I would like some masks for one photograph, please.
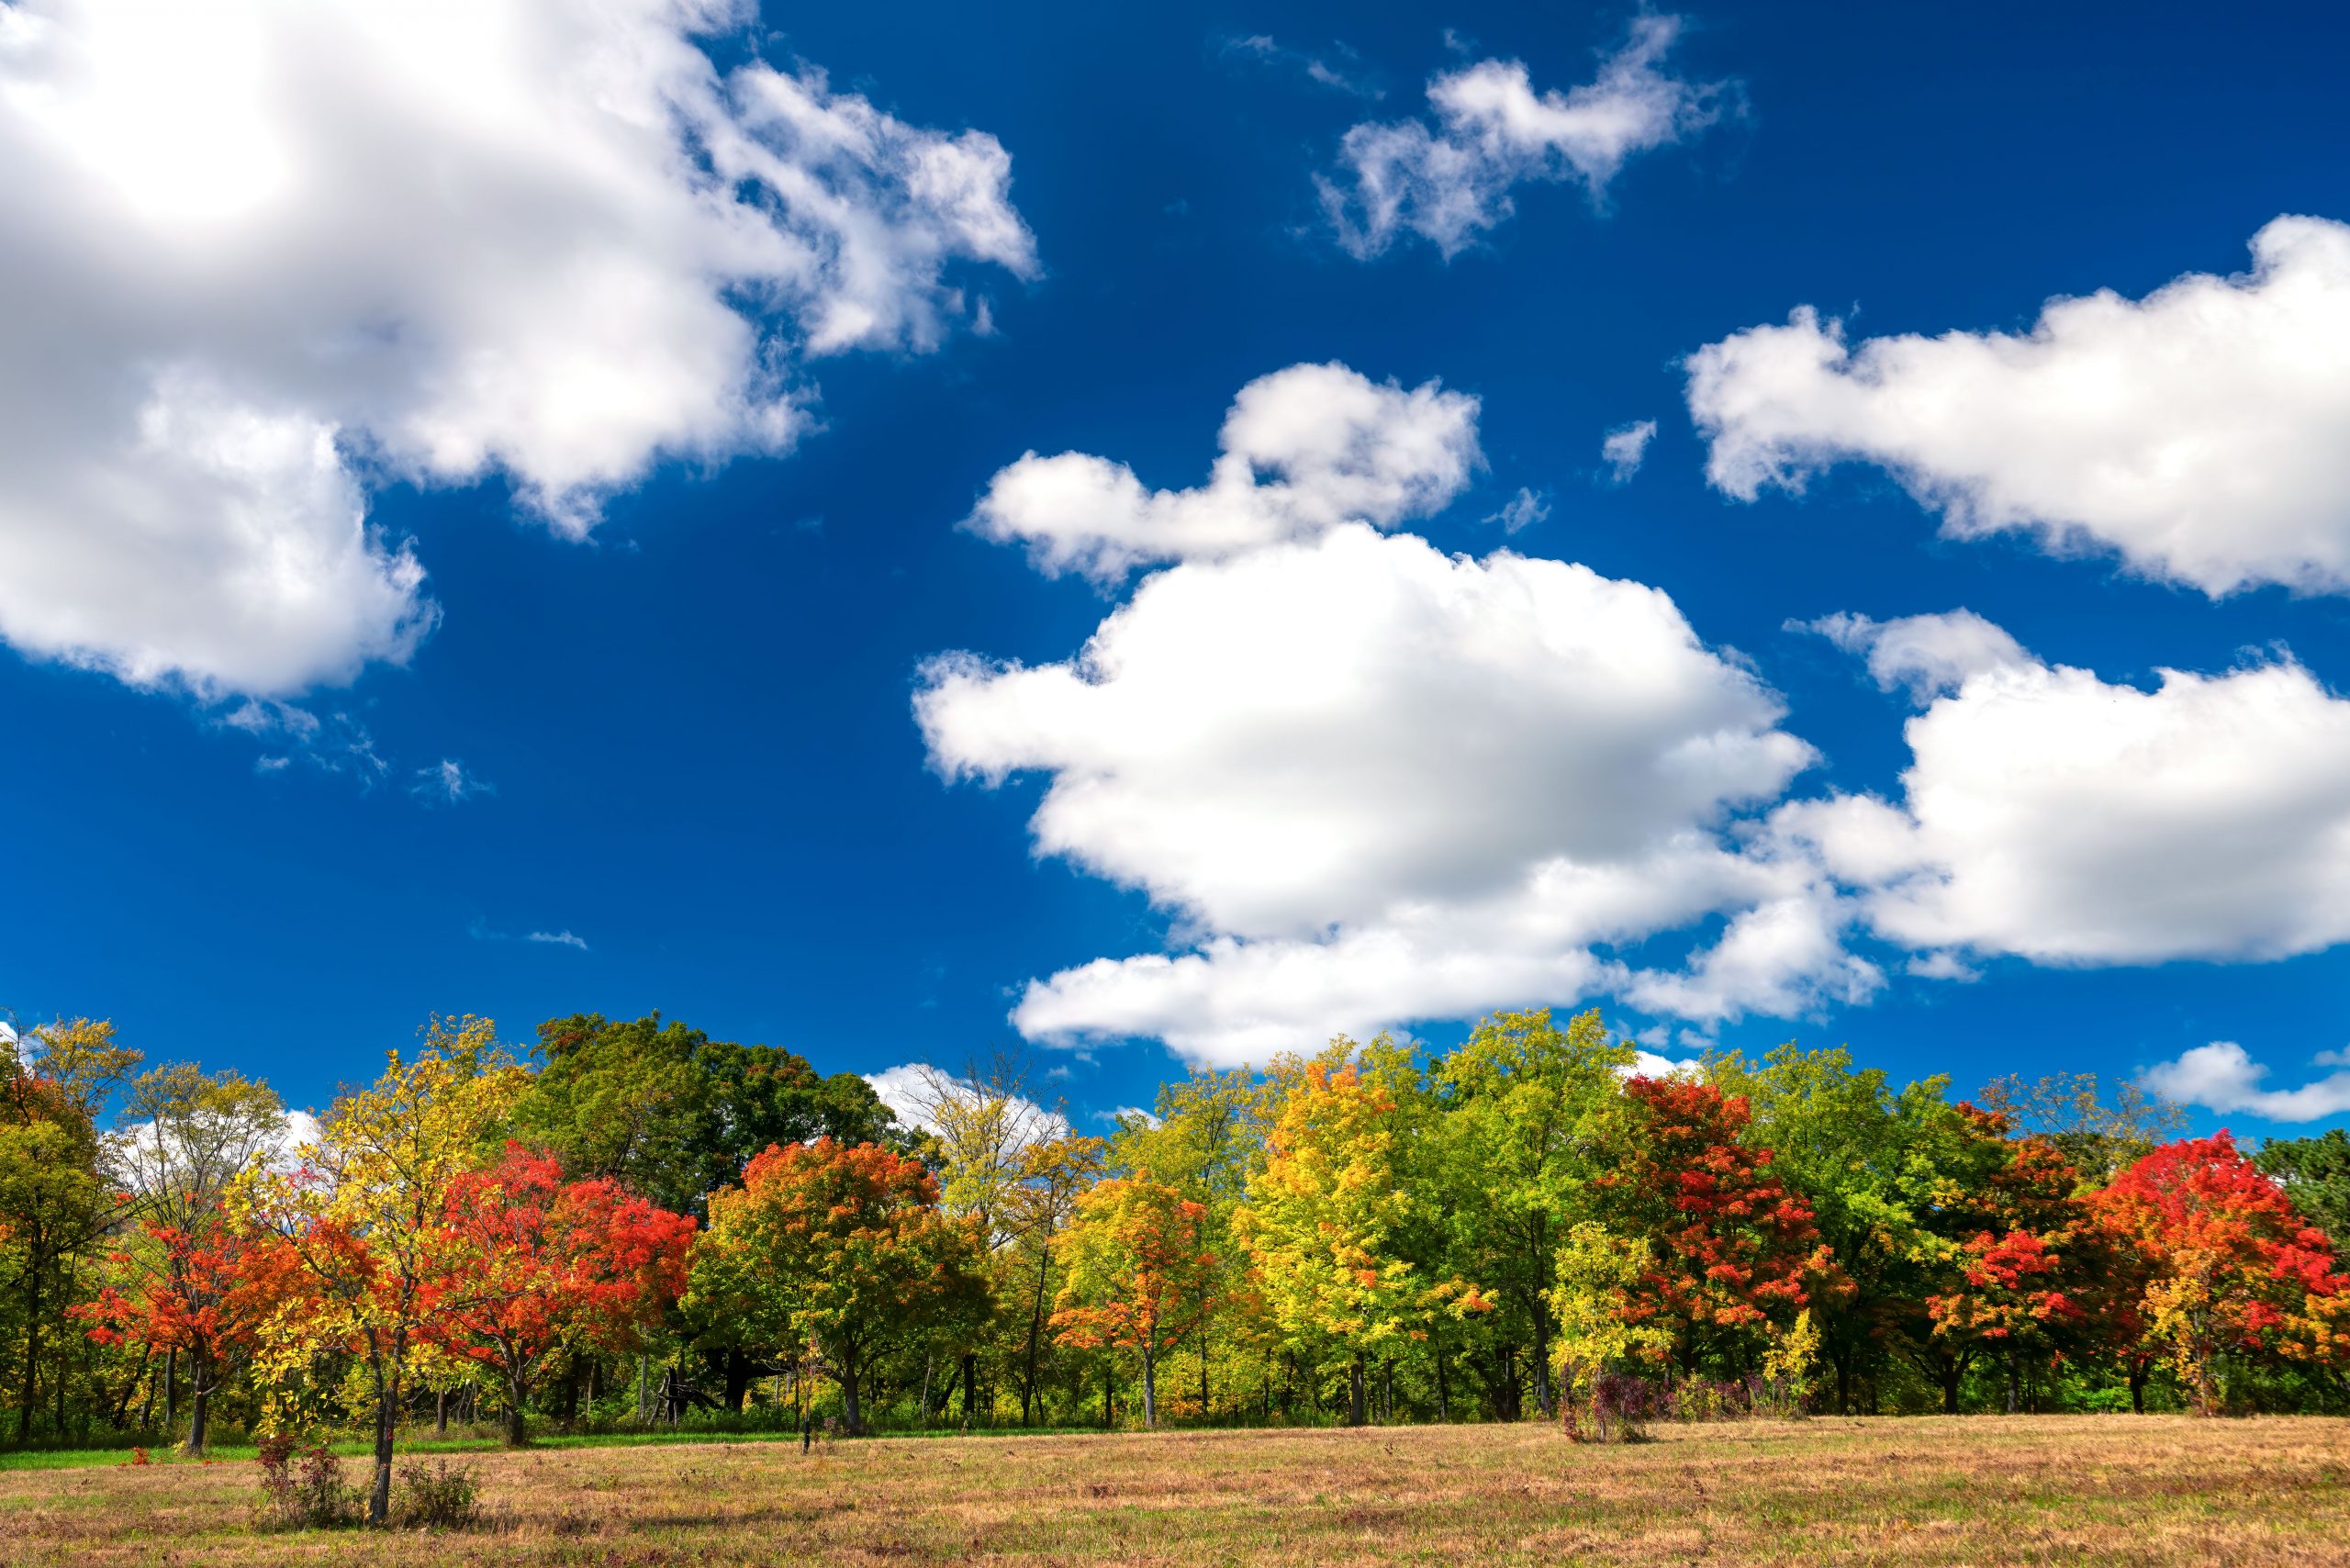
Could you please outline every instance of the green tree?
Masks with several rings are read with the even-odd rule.
[[[1634,1055],[1630,1047],[1610,1041],[1596,1009],[1574,1016],[1562,1030],[1544,1010],[1502,1014],[1483,1022],[1461,1045],[1437,1063],[1434,1076],[1443,1096],[1442,1138],[1467,1271],[1488,1289],[1531,1345],[1537,1406],[1547,1415],[1552,1408],[1550,1380],[1554,1320],[1550,1295],[1560,1248],[1568,1227],[1586,1210],[1586,1185],[1593,1174],[1594,1119],[1613,1102]]]
[[[2287,1195],[2297,1209],[2328,1236],[2338,1249],[2350,1249],[2350,1134],[2338,1126],[2314,1137],[2266,1141],[2253,1158],[2262,1173],[2283,1182]]]

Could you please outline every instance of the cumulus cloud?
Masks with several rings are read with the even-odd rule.
[[[1013,1014],[1024,1036],[1055,1043],[1151,1036],[1197,1061],[1237,1063],[1346,1032],[1608,991],[1708,1026],[1744,1012],[1791,1013],[1872,993],[1883,977],[1838,941],[1852,910],[1806,855],[1735,841],[1741,814],[1774,802],[1815,754],[1780,727],[1781,702],[1740,661],[1706,646],[1663,592],[1552,559],[1448,557],[1418,537],[1347,522],[1198,554],[1144,580],[1069,661],[1024,666],[953,654],[927,665],[913,706],[934,767],[991,786],[1025,772],[1050,778],[1031,824],[1037,848],[1145,893],[1175,918],[1174,951],[1102,958],[1031,982]],[[1645,958],[1641,943],[1716,917],[1725,923],[1715,945],[1670,965]]]
[[[901,1126],[925,1133],[937,1133],[954,1107],[975,1108],[988,1103],[989,1093],[972,1081],[927,1063],[906,1063],[862,1077]],[[1069,1136],[1066,1119],[1028,1098],[1015,1094],[1003,1098],[989,1126],[1003,1154],[1015,1154],[1028,1148]]]
[[[1786,630],[1818,633],[1846,651],[1863,655],[1869,672],[1882,690],[1906,689],[1921,705],[1934,696],[1955,692],[1973,675],[2028,668],[2036,663],[2006,631],[1969,610],[1880,621],[1844,611],[1809,622],[1787,622]]]
[[[437,616],[416,554],[370,523],[367,492],[381,483],[463,484],[497,475],[558,532],[587,533],[603,498],[664,460],[784,450],[805,426],[810,360],[855,348],[926,351],[981,306],[949,277],[959,263],[1035,274],[1033,241],[1008,201],[1009,158],[988,135],[922,130],[828,85],[821,72],[750,62],[722,74],[701,43],[755,19],[731,0],[620,0],[599,6],[237,0],[200,7],[22,0],[0,9],[0,186],[10,194],[0,292],[28,307],[0,313],[0,635],[22,652],[207,694],[285,695],[408,656]]]
[[[1417,235],[1451,258],[1513,214],[1513,187],[1530,182],[1577,182],[1598,202],[1628,157],[1697,134],[1720,118],[1724,84],[1691,83],[1662,68],[1684,25],[1676,17],[1648,15],[1638,18],[1625,45],[1603,60],[1596,80],[1564,92],[1537,92],[1523,62],[1490,59],[1434,77],[1427,89],[1432,119],[1357,124],[1344,135],[1335,173],[1316,177],[1322,206],[1343,247],[1358,258],[1376,257],[1404,235]]]
[[[1281,540],[1309,537],[1352,520],[1384,527],[1441,510],[1466,486],[1482,461],[1476,437],[1477,399],[1428,382],[1408,391],[1393,381],[1378,383],[1336,363],[1296,365],[1252,381],[1237,396],[1219,433],[1220,452],[1205,485],[1178,491],[1147,490],[1129,466],[1076,452],[1044,458],[1032,452],[994,476],[968,525],[990,541],[1024,543],[1036,567],[1054,577],[1072,571],[1111,584],[1140,566],[1165,561],[1219,557]]]
[[[2155,1094],[2220,1113],[2246,1112],[2275,1122],[2308,1122],[2350,1112],[2350,1071],[2337,1071],[2291,1091],[2263,1088],[2270,1069],[2253,1060],[2243,1046],[2223,1040],[2190,1049],[2174,1060],[2149,1068],[2140,1078],[2141,1085]]]
[[[1619,486],[1629,482],[1643,464],[1646,451],[1659,430],[1656,420],[1643,420],[1610,429],[1603,439],[1601,453],[1603,461],[1607,464],[1609,482]]]
[[[1964,615],[1847,626],[1884,680],[1938,692],[1904,732],[1912,754],[1897,803],[1863,795],[1787,804],[1773,814],[1774,832],[1854,890],[1870,926],[1902,946],[1935,952],[2013,955],[2057,964],[2150,964],[2173,959],[2260,960],[2314,951],[2350,939],[2350,705],[2287,657],[2213,675],[2163,669],[2153,690],[2109,683],[2089,671],[2034,660],[1989,623]]]
[[[1701,349],[1688,363],[1688,408],[1709,442],[1708,477],[1726,493],[1750,501],[1769,487],[1800,493],[1809,477],[1842,461],[1871,462],[1890,471],[1957,536],[2030,531],[2053,550],[2109,550],[2143,575],[2191,585],[2215,596],[2266,583],[2326,593],[2350,588],[2350,386],[2339,368],[2350,353],[2350,225],[2308,217],[2278,217],[2254,236],[2252,271],[2228,278],[2190,273],[2137,301],[2109,292],[2050,301],[2029,333],[1953,331],[1848,342],[1841,324],[1800,308],[1785,326],[1757,326]]]

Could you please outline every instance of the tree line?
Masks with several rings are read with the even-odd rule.
[[[300,1132],[265,1084],[183,1063],[150,1068],[101,1021],[62,1021],[0,1046],[0,1375],[13,1384],[8,1437],[20,1445],[165,1433],[201,1450],[223,1416],[241,1430],[349,1428],[373,1434],[379,1518],[402,1430],[493,1417],[518,1444],[531,1423],[898,1427],[1561,1418],[1581,1432],[1664,1396],[1684,1412],[2350,1407],[2350,1283],[2330,1239],[2350,1228],[2350,1141],[2340,1132],[2242,1151],[2226,1134],[2188,1139],[2177,1109],[2079,1076],[1997,1082],[1966,1102],[1941,1077],[1898,1086],[1841,1049],[1713,1054],[1686,1070],[1646,1077],[1596,1014],[1499,1014],[1448,1051],[1387,1036],[1163,1085],[1155,1108],[1090,1137],[1039,1105],[1017,1059],[930,1076],[909,1126],[860,1078],[660,1019],[555,1018],[518,1055],[482,1019],[443,1019]]]

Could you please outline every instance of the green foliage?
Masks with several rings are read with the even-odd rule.
[[[721,1041],[655,1014],[632,1021],[609,1021],[599,1014],[577,1014],[543,1023],[537,1031],[542,1065],[513,1120],[514,1132],[557,1153],[573,1177],[610,1176],[668,1210],[703,1216],[709,1193],[738,1182],[750,1159],[767,1148],[829,1137],[838,1144],[891,1143],[896,1133],[890,1113],[863,1080],[851,1072],[822,1076],[800,1057],[777,1047]]]

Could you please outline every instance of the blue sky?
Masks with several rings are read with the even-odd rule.
[[[404,28],[416,61],[340,45],[244,3],[166,86],[75,0],[0,6],[0,78],[56,87],[85,114],[0,112],[0,171],[40,199],[1,258],[2,1002],[30,1014],[105,1014],[155,1055],[264,1074],[299,1104],[370,1073],[430,1011],[493,1014],[517,1038],[552,1014],[653,1010],[828,1069],[953,1064],[1021,1037],[1079,1115],[1147,1101],[1192,1056],[1236,1059],[1344,1025],[1457,1033],[1460,1016],[1517,1002],[1595,1005],[1682,1055],[1705,1041],[1844,1043],[1897,1076],[2151,1069],[2243,1133],[2337,1120],[2349,919],[2326,891],[2350,841],[2350,623],[2333,543],[2350,534],[2350,278],[2326,223],[2255,277],[2253,237],[2283,214],[2347,222],[2336,19],[2322,9],[1703,6],[1633,84],[1667,118],[1627,150],[1568,140],[1485,158],[1471,231],[1380,243],[1333,223],[1316,178],[1360,202],[1348,129],[1416,123],[1440,138],[1430,83],[1522,62],[1532,99],[1606,81],[1645,18],[1620,7],[776,8],[690,34],[655,3],[643,89],[694,127],[689,160],[575,123],[578,104],[533,73],[611,41],[542,18],[520,50],[426,8]],[[1111,490],[1077,492],[1074,513],[1008,496],[989,538],[983,497],[1023,454],[1094,455],[1150,490],[1206,485],[1242,389],[1294,365],[1342,365],[1369,401],[1350,463],[1452,409],[1413,499],[1207,495],[1200,511],[1265,534],[1206,548],[1148,533],[1139,561],[1093,580],[1035,560],[1091,545]],[[1263,802],[1296,784],[1290,738],[1234,733],[1234,690],[1196,672],[1239,645],[1255,690],[1313,688],[1277,638],[1251,642],[1225,615],[1416,642],[1348,666],[1359,706],[1316,707],[1304,747],[1346,827],[1319,870]],[[2199,301],[2079,327],[2031,349],[1889,353],[1858,391],[1836,375],[1726,358],[1710,427],[1693,418],[1692,357],[1799,308],[1843,322],[1844,341],[2031,331],[2044,305],[2105,288],[2132,303],[2189,274]],[[740,264],[664,206],[738,135],[891,237],[880,286],[752,162],[718,186],[815,261]],[[990,683],[1068,659],[1147,584],[1156,610],[1130,695],[1092,718],[1045,725]],[[1314,968],[1270,1014],[1213,963],[1181,997],[1131,965],[1058,1008],[1013,1014],[1030,982],[1098,959],[1276,948]],[[1511,902],[1545,864],[1612,876],[1672,913],[1547,913]],[[798,111],[899,149],[860,164],[771,128],[744,70],[796,85]],[[1607,787],[1578,757],[1616,756],[1623,778],[1712,735],[1689,801]],[[1706,979],[1704,955],[1767,903],[1804,924],[1756,964]],[[95,465],[148,431],[154,498],[121,503],[54,453]],[[368,149],[403,144],[458,173],[377,189]],[[1364,935],[1451,980],[1409,983],[1330,954]],[[1056,778],[1091,782],[1048,855],[1029,822]],[[940,148],[990,143],[946,197],[908,172]],[[394,232],[372,293],[339,282],[351,237]],[[967,686],[926,733],[940,654],[970,652]],[[284,176],[206,185],[167,145]],[[1447,608],[1347,612],[1409,577]],[[1601,457],[1610,430],[1656,421],[1621,482]],[[1941,818],[1904,793],[1931,724]],[[1541,664],[1605,653],[1597,685],[1554,688]],[[1280,483],[1286,426],[1269,413],[1255,484]],[[579,195],[567,140],[584,136],[611,175]],[[482,123],[429,95],[436,50]],[[2150,492],[2104,485],[2115,466],[2177,464]],[[729,319],[757,336],[754,371],[724,370]],[[1321,418],[1341,384],[1277,385]]]

